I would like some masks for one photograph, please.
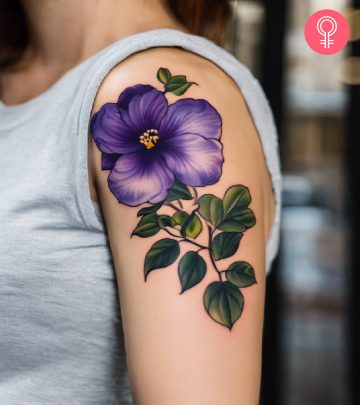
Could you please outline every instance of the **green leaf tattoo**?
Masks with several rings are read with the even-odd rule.
[[[236,232],[223,232],[214,237],[212,243],[212,247],[213,255],[215,260],[219,260],[227,258],[233,256],[239,248],[240,241],[243,235],[242,233]]]
[[[160,68],[157,73],[157,77],[159,81],[165,85],[165,93],[170,92],[178,96],[183,95],[193,84],[198,85],[194,82],[188,82],[185,75],[180,75],[172,76],[170,72],[167,68]]]
[[[158,219],[158,216],[155,214],[147,214],[142,218],[133,232],[133,236],[134,235],[145,238],[152,236],[156,234],[160,231],[160,227]]]
[[[141,216],[154,213],[158,211],[161,207],[163,204],[163,202],[141,209],[138,213],[137,216]]]
[[[181,293],[191,288],[201,282],[204,277],[206,273],[206,264],[204,259],[196,252],[190,251],[185,254],[180,261],[178,271],[182,289]]]
[[[234,324],[240,316],[243,310],[244,304],[244,299],[241,291],[234,287],[231,283],[227,282],[215,281],[206,288],[203,301],[205,309],[213,320],[225,326],[231,330]]]
[[[223,199],[211,194],[205,194],[199,197],[197,190],[193,188],[191,193],[188,187],[177,180],[170,191],[167,199],[163,202],[141,209],[137,215],[142,217],[133,234],[140,237],[149,237],[163,231],[172,237],[161,240],[153,245],[146,256],[144,271],[146,279],[150,271],[166,267],[174,263],[180,254],[179,243],[186,243],[192,246],[197,250],[186,252],[180,259],[178,265],[178,274],[181,286],[181,294],[199,284],[204,279],[208,266],[201,253],[206,253],[210,259],[213,268],[219,277],[219,281],[212,282],[205,290],[203,298],[203,305],[210,318],[231,330],[235,322],[240,318],[244,305],[244,298],[240,289],[252,286],[257,283],[253,267],[245,261],[237,261],[228,266],[226,270],[219,270],[218,263],[235,255],[239,248],[242,239],[245,232],[256,224],[255,215],[250,207],[251,197],[248,188],[242,185],[235,185],[226,190]],[[193,200],[194,209],[190,213],[182,208],[181,200]],[[208,245],[202,245],[195,240],[205,231],[208,235]],[[171,207],[175,211],[172,216],[159,214],[163,206]]]
[[[242,261],[243,262],[236,262],[229,266],[228,270],[225,272],[227,280],[235,286],[241,288],[248,287],[256,283],[256,280],[254,270],[250,264],[246,262]]]
[[[192,196],[187,186],[181,183],[180,181],[176,180],[169,193],[166,199],[166,201],[170,202],[176,200],[191,200]]]
[[[145,258],[145,264],[144,268],[145,282],[148,275],[152,270],[167,267],[175,262],[180,252],[179,243],[175,240],[167,238],[159,241],[154,244],[151,248],[147,254]]]
[[[157,73],[157,77],[160,82],[166,85],[169,81],[171,77],[171,74],[169,70],[165,68],[160,68]]]
[[[159,225],[162,227],[172,227],[176,224],[175,220],[171,217],[167,215],[160,215],[158,219]]]
[[[189,214],[191,215],[187,215],[187,217],[183,224],[180,232],[181,234],[184,238],[189,237],[194,239],[201,233],[202,229],[202,225],[201,221],[198,216],[194,213]]]

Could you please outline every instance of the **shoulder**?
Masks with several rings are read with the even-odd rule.
[[[158,72],[161,67],[168,70],[173,77],[185,76],[187,82],[195,82],[185,93],[180,95],[169,91],[166,95],[169,105],[183,98],[189,98],[197,100],[205,100],[219,112],[227,134],[227,138],[234,137],[234,142],[247,142],[246,137],[239,137],[239,129],[243,135],[247,132],[256,132],[253,120],[244,97],[239,87],[228,73],[220,68],[215,61],[207,59],[198,54],[179,47],[156,47],[137,52],[116,65],[111,70],[105,77],[100,86],[94,101],[92,113],[96,112],[106,103],[116,103],[124,90],[139,85],[149,85],[160,91],[164,91],[164,84],[159,81]],[[249,153],[254,142],[250,142],[247,146]]]
[[[173,76],[181,75],[185,75],[188,81],[196,82],[198,86],[193,86],[190,91],[186,93],[186,97],[200,98],[204,96],[214,99],[216,104],[227,103],[231,100],[238,103],[244,100],[239,88],[229,75],[218,66],[215,62],[190,51],[177,47],[155,47],[135,53],[116,65],[106,76],[102,82],[95,100],[94,107],[94,111],[101,107],[105,102],[116,101],[119,95],[119,91],[124,88],[142,83],[151,85],[159,89],[162,87],[157,78],[157,72],[160,67],[168,68]]]

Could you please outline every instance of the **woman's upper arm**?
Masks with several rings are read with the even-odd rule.
[[[90,164],[94,171],[98,196],[104,216],[117,275],[130,380],[134,401],[138,405],[249,405],[258,403],[261,363],[261,345],[265,280],[265,247],[270,221],[268,210],[271,187],[258,137],[242,96],[233,82],[210,62],[181,50],[154,49],[131,57],[113,70],[102,84],[95,101],[91,127]]]

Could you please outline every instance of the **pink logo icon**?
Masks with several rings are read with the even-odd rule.
[[[349,39],[350,33],[349,26],[343,15],[334,10],[326,9],[325,10],[321,10],[315,13],[309,18],[305,27],[305,37],[307,42],[311,49],[320,54],[325,55],[332,55],[337,53],[345,47]]]

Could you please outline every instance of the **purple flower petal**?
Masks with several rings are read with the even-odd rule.
[[[146,202],[157,203],[165,200],[171,187],[174,182],[174,176],[169,170],[160,154],[156,154],[148,151],[130,154],[121,156],[116,162],[108,178],[109,188],[116,197],[119,202],[131,206],[137,206]]]
[[[190,99],[181,99],[169,106],[168,111],[160,127],[159,131],[160,139],[188,134],[195,134],[200,135],[205,138],[215,139],[219,140],[221,135],[222,121],[218,112],[206,100],[200,99],[197,100],[188,98]]]
[[[143,145],[139,143],[139,134],[133,132],[122,120],[116,103],[106,103],[101,108],[93,117],[91,123],[91,130],[92,136],[96,144],[101,151],[109,154],[114,153],[120,154],[125,153],[130,153],[142,150],[143,149]]]
[[[129,87],[122,92],[118,100],[118,107],[123,121],[138,137],[144,132],[150,129],[158,129],[163,118],[166,113],[168,105],[167,101],[163,93],[157,90],[153,87],[149,85],[134,85],[136,86]]]
[[[223,162],[222,149],[222,144],[218,141],[214,139],[206,139],[198,135],[187,135],[176,136],[172,138],[168,138],[162,148],[162,153],[169,169],[183,183],[190,186],[204,186],[217,182],[221,175]]]
[[[114,167],[116,160],[122,155],[116,154],[108,154],[103,152],[101,157],[102,169],[103,170],[110,170]]]

